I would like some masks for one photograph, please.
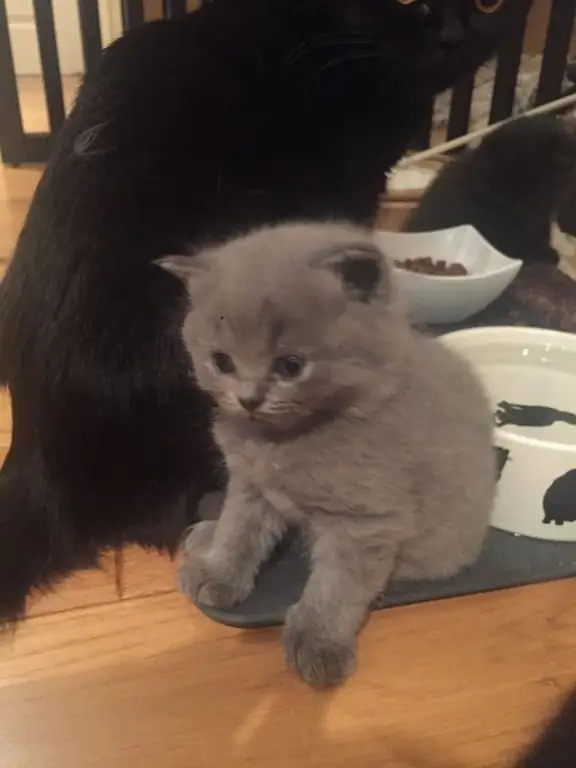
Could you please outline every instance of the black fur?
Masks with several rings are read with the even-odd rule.
[[[576,690],[573,690],[566,698],[561,707],[546,726],[536,743],[528,749],[515,765],[515,768],[574,768],[576,764]]]
[[[551,116],[535,116],[508,123],[486,137],[478,148],[466,152],[443,169],[424,194],[418,206],[408,219],[405,226],[406,231],[430,231],[470,223],[496,248],[510,257],[521,259],[526,263],[558,263],[558,253],[550,246],[550,227],[569,188],[570,180],[576,176],[576,134],[567,124]]]
[[[558,218],[558,225],[563,232],[573,237],[576,237],[576,173],[571,184],[570,189],[567,195]]]
[[[231,236],[255,225],[289,219],[342,218],[369,224],[375,215],[385,176],[418,130],[432,96],[487,59],[506,24],[508,9],[488,17],[476,12],[474,0],[433,0],[404,5],[396,0],[216,0],[185,19],[143,25],[109,47],[98,70],[86,78],[35,195],[11,265],[0,289],[0,380],[9,385],[13,403],[14,440],[0,476],[0,619],[17,619],[32,588],[45,586],[75,568],[94,564],[101,548],[131,542],[174,549],[185,526],[195,518],[198,498],[219,483],[219,459],[209,438],[209,403],[196,387],[179,335],[184,299],[183,286],[152,262],[166,253]]]

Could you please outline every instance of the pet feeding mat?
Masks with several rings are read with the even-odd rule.
[[[576,576],[576,544],[540,541],[491,529],[480,559],[473,567],[450,579],[439,581],[390,583],[385,593],[372,605],[375,610],[384,608],[484,592]],[[286,610],[298,600],[308,577],[308,560],[295,534],[280,546],[271,560],[263,568],[253,592],[243,603],[233,609],[221,610],[210,607],[198,606],[206,615],[218,622],[238,628],[258,628],[282,624]]]
[[[576,575],[576,543],[564,543],[536,540],[490,529],[481,557],[474,566],[455,577],[441,581],[390,583],[385,593],[372,606],[378,609],[568,578]],[[527,325],[576,332],[576,284],[553,267],[538,266],[524,268],[507,292],[474,322],[466,325]],[[271,560],[263,568],[253,592],[242,604],[228,611],[199,606],[206,615],[221,623],[240,628],[256,628],[281,624],[287,609],[299,599],[308,575],[308,560],[297,534],[292,534],[280,545]],[[214,494],[206,502],[203,517],[216,517],[223,496]]]

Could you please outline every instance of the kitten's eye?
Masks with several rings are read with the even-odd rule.
[[[236,369],[233,361],[230,356],[225,353],[220,351],[212,352],[212,360],[215,367],[219,372],[226,375],[234,373]]]
[[[295,356],[283,356],[275,359],[272,366],[272,372],[280,376],[285,379],[292,379],[297,377],[302,371],[305,365],[305,361]]]
[[[505,1],[506,0],[474,0],[476,8],[481,12],[487,14],[495,13],[501,8]]]

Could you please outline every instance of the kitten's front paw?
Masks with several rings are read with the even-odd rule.
[[[218,558],[210,551],[216,525],[214,521],[205,521],[196,525],[186,539],[183,549],[183,558],[178,577],[180,590],[196,603],[218,608],[229,608],[243,601],[253,589],[253,578],[231,572],[225,560],[218,564]]]
[[[184,558],[194,558],[202,554],[206,554],[211,547],[217,525],[217,521],[202,521],[195,524],[188,532],[184,541],[183,548]]]
[[[286,660],[289,667],[314,689],[323,689],[333,687],[342,683],[354,672],[356,665],[356,655],[355,642],[344,644],[339,640],[331,639],[326,627],[317,623],[308,623],[297,605],[287,611],[283,633],[283,642]]]
[[[200,555],[195,558],[185,558],[179,572],[179,584],[180,590],[196,603],[217,608],[230,608],[244,600],[251,593],[253,586],[253,581],[224,574],[211,564],[209,555]]]
[[[178,573],[178,588],[193,601],[197,600],[199,591],[206,579],[207,561],[208,555],[213,539],[216,523],[212,521],[204,521],[195,525],[186,536],[182,549],[182,564]]]
[[[240,581],[230,581],[214,579],[215,580],[208,580],[200,588],[197,595],[197,602],[202,605],[224,609],[233,607],[244,601],[253,589],[253,582],[248,583]]]

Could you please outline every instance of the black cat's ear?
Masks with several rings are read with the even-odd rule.
[[[157,265],[174,275],[189,286],[195,279],[204,275],[209,267],[203,257],[187,255],[167,255],[155,261]]]
[[[364,303],[369,303],[377,294],[384,278],[386,269],[383,255],[376,246],[362,244],[357,246],[348,246],[341,250],[335,250],[321,254],[314,260],[314,266],[328,269],[335,273],[342,281],[345,290],[353,298]]]

